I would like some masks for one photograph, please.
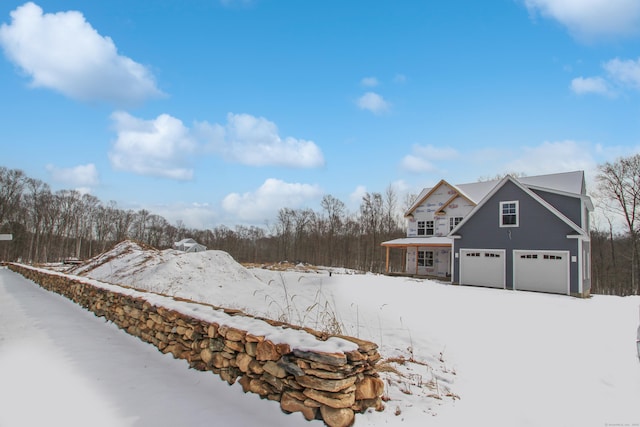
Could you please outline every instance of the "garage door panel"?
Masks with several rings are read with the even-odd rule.
[[[567,294],[569,290],[569,253],[560,251],[514,251],[514,289],[546,292],[553,293]]]
[[[504,288],[505,286],[505,250],[460,249],[460,283],[464,285],[482,286]]]

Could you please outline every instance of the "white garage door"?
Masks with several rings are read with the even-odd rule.
[[[484,286],[501,288],[505,288],[505,250],[460,249],[460,284],[467,285]]]
[[[514,289],[548,292],[552,293],[569,294],[569,252],[561,251],[514,251]]]

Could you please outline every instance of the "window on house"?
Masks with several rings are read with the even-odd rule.
[[[434,252],[432,251],[418,251],[418,266],[423,267],[433,267],[434,263]]]
[[[500,202],[500,227],[517,227],[519,224],[519,206],[518,201],[506,201],[504,202]]]
[[[434,221],[426,221],[426,225],[425,232],[426,230],[426,235],[434,235],[435,228],[434,227]]]
[[[418,225],[417,232],[418,235],[434,235],[434,221],[418,221]]]
[[[449,225],[449,231],[453,230],[463,219],[463,217],[450,217],[449,220],[450,224]]]

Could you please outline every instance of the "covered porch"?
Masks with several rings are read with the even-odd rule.
[[[408,238],[401,238],[387,241],[380,244],[386,248],[386,264],[385,268],[386,274],[400,274],[444,278],[449,278],[451,275],[451,261],[452,239],[445,237],[412,237]],[[403,251],[403,260],[402,271],[390,271],[390,253],[391,249]]]

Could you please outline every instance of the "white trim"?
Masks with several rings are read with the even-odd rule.
[[[453,247],[451,247],[450,254],[450,265],[449,269],[450,275],[450,280],[453,284],[454,281],[455,263],[456,256],[455,258],[455,251],[454,253]],[[459,265],[458,263],[458,267],[459,269]],[[458,274],[459,276],[459,272],[458,270]]]
[[[462,222],[448,234],[448,237],[454,237],[458,230],[464,226],[475,214],[477,212],[509,181],[511,182],[532,198],[573,229],[583,238],[589,239],[589,234],[559,211],[549,203],[536,194],[515,178],[510,175],[506,175],[495,187],[467,214]]]
[[[499,201],[499,228],[512,228],[519,227],[519,200],[511,200],[507,201]],[[511,205],[511,204],[515,205],[515,224],[503,224],[504,216],[503,207],[506,205]]]
[[[462,215],[451,215],[453,216],[448,216],[449,221],[448,222],[448,232],[451,232],[458,224],[464,220],[464,216]],[[456,218],[459,218],[459,220],[457,224],[454,224],[453,228],[451,225],[451,222],[453,219],[454,223]]]
[[[575,234],[573,235],[566,235],[566,238],[569,239],[578,239],[584,241],[590,242],[590,238],[587,234],[587,236],[580,234]]]
[[[542,191],[563,196],[575,198],[583,198],[585,195],[578,193],[571,192],[538,185],[528,184],[526,182],[526,176],[523,183],[521,180],[523,185],[532,190]]]
[[[432,246],[436,246],[451,247],[452,243],[452,239],[447,237],[433,236],[422,236],[420,237],[412,237],[400,238],[388,241],[382,242],[380,246],[426,246],[424,247]]]
[[[516,279],[517,275],[517,271],[516,254],[519,253],[549,254],[561,254],[565,256],[566,262],[567,276],[566,291],[565,295],[570,295],[571,269],[570,251],[556,250],[535,250],[517,249],[512,250],[512,280],[513,290],[518,290],[517,285]],[[545,292],[543,289],[541,292]]]
[[[578,293],[582,295],[583,289],[583,275],[584,265],[583,267],[584,258],[582,240],[578,240],[578,246],[577,250],[578,254],[578,276],[577,274],[578,282]],[[569,279],[570,277],[570,269],[569,271]],[[569,290],[570,292],[570,285]]]

